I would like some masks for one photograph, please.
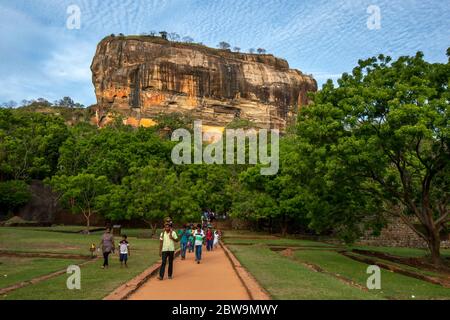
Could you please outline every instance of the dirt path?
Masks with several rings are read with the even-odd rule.
[[[129,300],[249,300],[250,298],[246,290],[232,266],[223,249],[219,246],[212,252],[207,252],[204,248],[201,265],[196,264],[194,253],[187,254],[186,260],[176,259],[174,263],[174,276],[173,280],[167,280],[167,269],[165,281],[161,281],[153,277],[131,296]]]

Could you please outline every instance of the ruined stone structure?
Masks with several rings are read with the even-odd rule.
[[[371,235],[371,232],[367,232],[365,236],[359,241],[360,244],[378,246],[401,247],[423,248],[427,248],[426,242],[421,238],[412,230],[399,218],[390,218],[388,224],[381,232],[380,236],[375,236]],[[442,235],[441,248],[450,248],[450,239],[448,235]]]
[[[317,91],[317,82],[311,77],[303,74],[299,71],[290,69],[287,61],[268,55],[234,53],[228,50],[218,50],[195,44],[175,43],[160,38],[147,36],[111,36],[102,40],[99,44],[91,67],[97,100],[97,121],[100,127],[107,122],[112,112],[117,112],[126,117],[126,123],[136,126],[150,126],[156,124],[153,120],[158,114],[179,112],[190,115],[195,119],[199,119],[212,130],[222,129],[235,119],[249,120],[260,128],[284,130],[288,119],[292,112],[308,103],[308,92]]]

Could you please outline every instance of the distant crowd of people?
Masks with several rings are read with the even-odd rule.
[[[163,281],[167,264],[168,266],[168,278],[172,280],[173,274],[173,263],[175,256],[176,243],[180,242],[180,255],[182,260],[186,259],[187,254],[195,253],[195,263],[200,264],[202,259],[203,246],[208,251],[213,251],[218,245],[222,235],[220,230],[214,230],[213,225],[215,218],[215,213],[206,209],[202,214],[201,219],[201,223],[195,224],[187,224],[177,231],[174,230],[172,218],[169,217],[164,220],[164,229],[161,233],[159,239],[160,240],[159,253],[162,260],[158,279]],[[109,268],[109,256],[115,253],[116,248],[113,235],[108,227],[102,237],[98,251],[102,250],[103,256],[103,263],[102,268]],[[122,267],[128,267],[128,259],[130,256],[130,246],[127,235],[123,235],[121,240],[117,248],[119,252],[119,260]],[[95,250],[95,245],[92,244],[91,249],[92,255]]]

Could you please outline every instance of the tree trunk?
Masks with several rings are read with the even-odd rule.
[[[157,229],[157,223],[153,223],[153,222],[149,220],[143,219],[144,222],[150,227],[152,232],[151,237],[152,239],[156,233]]]
[[[156,235],[157,229],[157,225],[158,224],[155,223],[151,224],[152,234],[152,238]]]
[[[87,214],[84,214],[84,215],[86,219],[86,233],[89,234],[90,234],[90,220],[91,214],[91,210],[89,207]]]
[[[283,215],[282,218],[281,229],[283,238],[285,235],[286,237],[288,227],[287,220],[285,215]]]
[[[90,215],[86,217],[86,230],[87,234],[90,234]]]
[[[441,265],[443,262],[441,258],[440,249],[441,241],[439,232],[433,232],[431,236],[428,238],[427,243],[431,256],[431,260],[433,264],[437,265]]]

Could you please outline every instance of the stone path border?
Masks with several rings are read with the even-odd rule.
[[[234,269],[245,288],[252,301],[253,300],[272,300],[272,299],[268,292],[263,288],[260,285],[252,275],[243,267],[239,261],[234,255],[226,246],[221,240],[220,244],[224,251],[227,257],[230,261]]]
[[[126,300],[134,293],[145,283],[152,277],[156,276],[159,272],[161,264],[161,261],[155,263],[150,267],[137,276],[119,287],[111,293],[102,299],[104,300]],[[175,251],[175,258],[180,255],[180,250]]]

